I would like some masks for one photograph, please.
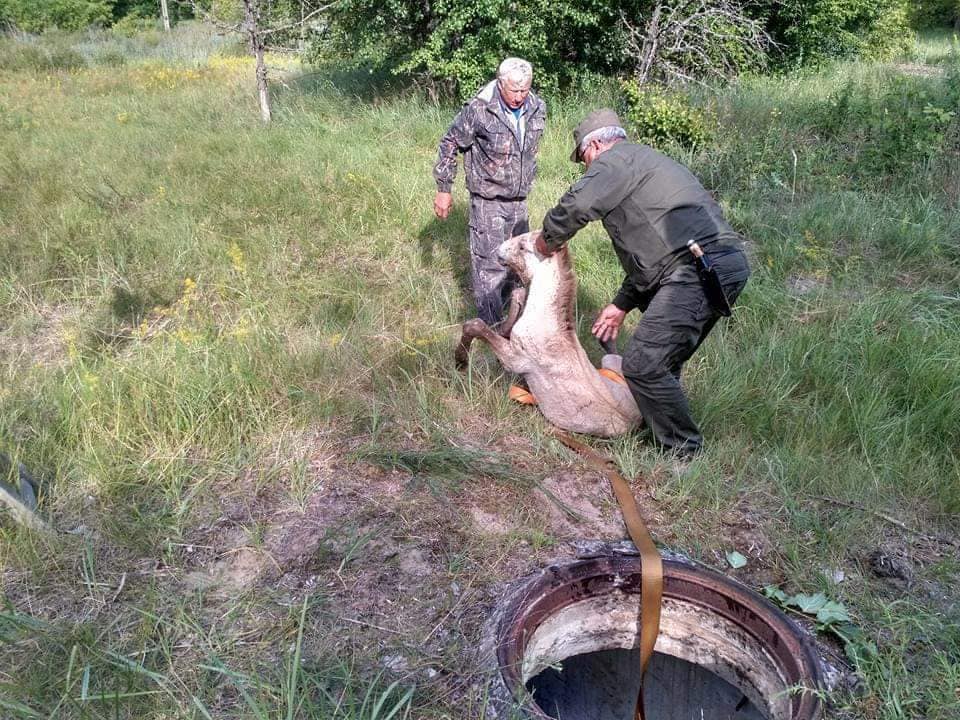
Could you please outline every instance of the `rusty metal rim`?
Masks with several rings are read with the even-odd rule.
[[[823,687],[822,670],[810,639],[777,608],[761,596],[722,574],[684,561],[664,559],[664,596],[699,606],[730,621],[751,635],[771,653],[791,686],[802,685],[815,688]],[[577,601],[606,594],[615,588],[630,594],[640,595],[640,560],[637,556],[610,555],[548,567],[521,592],[512,598],[497,628],[497,659],[504,682],[518,700],[524,698],[525,692],[519,670],[524,657],[527,641],[544,620]],[[815,720],[820,717],[821,704],[816,692],[805,692],[794,695],[791,705],[791,720]],[[540,708],[528,701],[528,710],[535,718],[550,718]]]

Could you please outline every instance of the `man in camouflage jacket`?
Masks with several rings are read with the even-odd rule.
[[[501,321],[504,303],[515,283],[510,272],[498,259],[497,249],[503,241],[529,230],[526,199],[536,173],[536,156],[545,124],[546,104],[531,92],[532,68],[528,62],[517,58],[507,58],[499,66],[497,79],[486,86],[462,108],[441,140],[434,175],[437,185],[434,209],[437,218],[446,219],[452,204],[451,192],[457,168],[457,155],[463,153],[467,189],[470,194],[468,239],[471,254],[472,282],[479,317],[492,326]]]

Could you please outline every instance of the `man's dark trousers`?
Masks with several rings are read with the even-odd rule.
[[[693,262],[680,267],[664,280],[650,301],[625,351],[623,365],[623,374],[645,421],[659,443],[669,450],[690,455],[700,449],[703,438],[690,413],[688,402],[679,380],[682,367],[704,340],[720,317],[709,305]],[[744,253],[740,249],[725,248],[712,251],[705,247],[720,278],[731,306],[747,282],[749,267]]]

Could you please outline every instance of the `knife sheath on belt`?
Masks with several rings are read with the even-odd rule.
[[[727,317],[731,315],[731,308],[715,268],[709,258],[703,251],[697,242],[692,239],[686,244],[693,256],[700,280],[709,303],[714,310],[721,315]]]

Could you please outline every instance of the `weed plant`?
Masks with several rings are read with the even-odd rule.
[[[218,488],[247,477],[303,506],[306,489],[278,481],[300,460],[283,439],[319,429],[337,439],[337,456],[346,464],[367,462],[433,477],[435,493],[509,492],[509,460],[489,461],[483,450],[522,434],[531,447],[514,458],[525,468],[568,463],[536,415],[506,402],[507,379],[482,350],[465,376],[452,367],[458,324],[471,315],[462,182],[449,221],[433,219],[431,169],[438,140],[455,110],[391,88],[348,86],[330,72],[279,75],[273,85],[276,121],[264,128],[257,119],[250,61],[215,54],[219,42],[184,22],[174,38],[69,35],[55,41],[84,62],[54,60],[53,38],[3,38],[0,129],[0,450],[46,479],[42,509],[64,533],[44,537],[6,524],[0,531],[0,590],[8,600],[0,620],[0,700],[5,716],[26,718],[295,717],[340,718],[443,717],[455,703],[447,692],[409,692],[423,676],[385,677],[377,648],[336,645],[354,628],[331,625],[322,600],[286,609],[271,596],[235,595],[219,606],[201,590],[185,591],[176,548],[206,523]],[[685,370],[684,381],[708,438],[709,452],[685,473],[662,473],[663,461],[641,435],[606,444],[628,475],[658,473],[653,495],[668,518],[674,545],[709,562],[729,509],[746,506],[777,545],[767,567],[792,593],[821,591],[846,604],[880,652],[862,663],[863,692],[835,699],[851,718],[952,718],[960,711],[955,560],[926,561],[905,597],[873,578],[863,565],[864,554],[900,531],[880,518],[888,514],[925,537],[955,536],[960,505],[960,252],[960,168],[953,60],[942,59],[943,72],[905,76],[898,66],[844,64],[806,75],[746,79],[713,94],[693,97],[718,118],[710,143],[690,149],[666,147],[701,176],[748,239],[754,274],[731,321],[720,326]],[[568,161],[570,130],[586,111],[613,99],[608,87],[569,98],[553,98],[530,210],[534,226],[580,172]],[[592,225],[572,242],[578,276],[578,329],[591,354],[590,321],[619,285],[619,271],[602,229]],[[448,565],[474,568],[503,549],[463,536]],[[926,62],[943,52],[919,48],[911,62]],[[137,573],[145,558],[160,571]],[[515,483],[526,493],[529,469]],[[828,580],[841,567],[850,580]]]

